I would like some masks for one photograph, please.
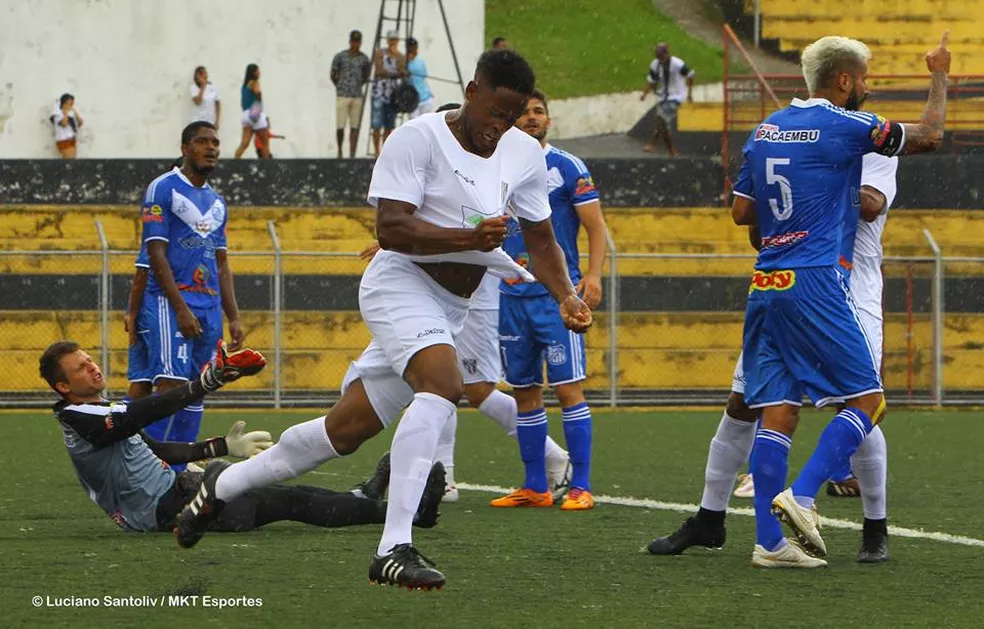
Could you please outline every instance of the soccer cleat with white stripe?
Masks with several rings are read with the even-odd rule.
[[[810,555],[793,539],[787,539],[785,544],[780,548],[774,551],[768,551],[762,546],[757,544],[754,549],[751,562],[753,566],[763,568],[818,568],[827,566],[827,561]]]
[[[826,545],[819,532],[820,525],[819,516],[815,508],[807,509],[798,504],[793,495],[791,487],[773,498],[771,511],[780,521],[788,525],[806,551],[816,557],[826,557]]]
[[[443,500],[445,502],[458,502],[460,499],[459,491],[456,485],[453,472],[454,468],[453,465],[449,467],[445,467],[445,475],[446,483],[444,491]]]
[[[433,567],[433,562],[426,558],[410,543],[396,545],[389,554],[374,557],[369,570],[369,580],[371,584],[394,585],[412,590],[417,589],[427,590],[443,588],[446,580],[444,575]]]
[[[209,523],[216,517],[224,504],[215,497],[215,484],[219,474],[233,464],[221,459],[215,459],[206,466],[200,486],[194,497],[178,514],[173,531],[179,545],[184,548],[190,548],[196,545],[207,530]]]

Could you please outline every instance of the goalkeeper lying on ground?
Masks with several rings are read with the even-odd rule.
[[[167,392],[142,398],[126,404],[109,402],[102,395],[107,384],[98,365],[73,341],[59,341],[49,346],[40,358],[40,375],[62,399],[53,406],[63,432],[64,441],[78,477],[91,499],[125,531],[170,531],[180,510],[197,493],[202,474],[188,471],[176,473],[167,465],[228,455],[247,458],[272,445],[270,433],[259,431],[244,433],[245,422],[236,422],[228,435],[196,443],[158,442],[141,431],[144,427],[179,410],[240,377],[254,375],[267,364],[261,353],[246,348],[229,354],[220,340],[215,361],[207,365],[199,378]],[[325,527],[334,527],[385,522],[386,503],[375,499],[384,492],[389,476],[388,457],[383,458],[375,477],[360,487],[366,497],[314,487],[277,485],[254,490],[228,503],[210,528],[220,532],[244,532],[274,521],[292,520]],[[434,526],[445,483],[443,467],[435,463],[415,519],[417,526]]]

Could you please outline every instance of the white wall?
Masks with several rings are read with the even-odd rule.
[[[170,157],[179,155],[180,131],[189,120],[192,71],[198,65],[206,65],[223,103],[220,133],[225,157],[231,157],[241,137],[239,91],[246,64],[256,62],[261,68],[265,112],[272,118],[274,131],[288,138],[272,142],[275,157],[332,157],[336,155],[334,89],[328,77],[332,55],[347,47],[348,32],[355,27],[364,32],[363,51],[370,55],[380,6],[379,0],[6,0],[0,4],[0,158],[57,158],[49,116],[54,101],[65,91],[76,95],[76,107],[85,122],[79,138],[79,156],[98,158]],[[484,43],[484,0],[443,0],[463,75],[467,83]],[[417,0],[415,35],[432,76],[455,78],[454,66],[436,0]],[[431,81],[438,102],[462,99],[457,85]],[[364,151],[368,114],[366,110],[359,150]]]

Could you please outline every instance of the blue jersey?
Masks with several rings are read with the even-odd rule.
[[[175,281],[187,304],[198,308],[211,307],[221,303],[216,255],[216,249],[227,249],[226,230],[227,210],[224,200],[207,184],[199,189],[194,185],[177,168],[157,178],[148,186],[141,212],[144,247],[148,241],[159,240],[168,243],[167,256]],[[163,291],[151,273],[146,290],[147,295],[162,295]]]
[[[565,256],[572,283],[577,284],[581,278],[577,240],[581,222],[576,210],[577,206],[598,200],[599,196],[586,165],[578,158],[562,150],[548,145],[545,150],[548,196],[551,209],[551,220],[556,239]],[[515,218],[511,218],[503,248],[518,264],[532,270],[532,264],[518,223]],[[508,283],[504,280],[500,285],[500,292],[507,295],[531,297],[549,294],[547,290],[541,283]]]
[[[837,265],[848,246],[852,254],[860,202],[859,193],[862,156],[870,151],[890,156],[900,152],[904,144],[904,127],[868,112],[844,110],[824,99],[814,98],[806,101],[794,99],[791,106],[769,116],[751,135],[743,148],[744,162],[734,189],[736,195],[753,199],[763,244],[755,268],[764,271],[788,268],[800,268]]]

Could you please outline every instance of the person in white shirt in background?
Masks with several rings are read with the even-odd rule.
[[[671,128],[676,118],[679,107],[685,96],[688,103],[693,101],[692,93],[695,71],[689,68],[683,60],[670,54],[667,43],[659,43],[655,50],[655,57],[650,64],[645,86],[640,100],[644,100],[650,91],[655,91],[658,99],[656,114],[656,131],[652,139],[644,148],[644,152],[654,152],[658,141],[662,138],[670,156],[675,157],[677,152],[673,144]]]
[[[220,122],[221,104],[218,90],[209,80],[208,72],[204,66],[197,66],[193,75],[193,82],[190,86],[190,95],[192,103],[192,115],[189,122],[206,121],[214,125],[218,131]]]
[[[53,124],[56,148],[63,159],[74,159],[77,154],[77,133],[83,123],[83,119],[74,108],[74,95],[65,92],[53,108],[50,119]]]

